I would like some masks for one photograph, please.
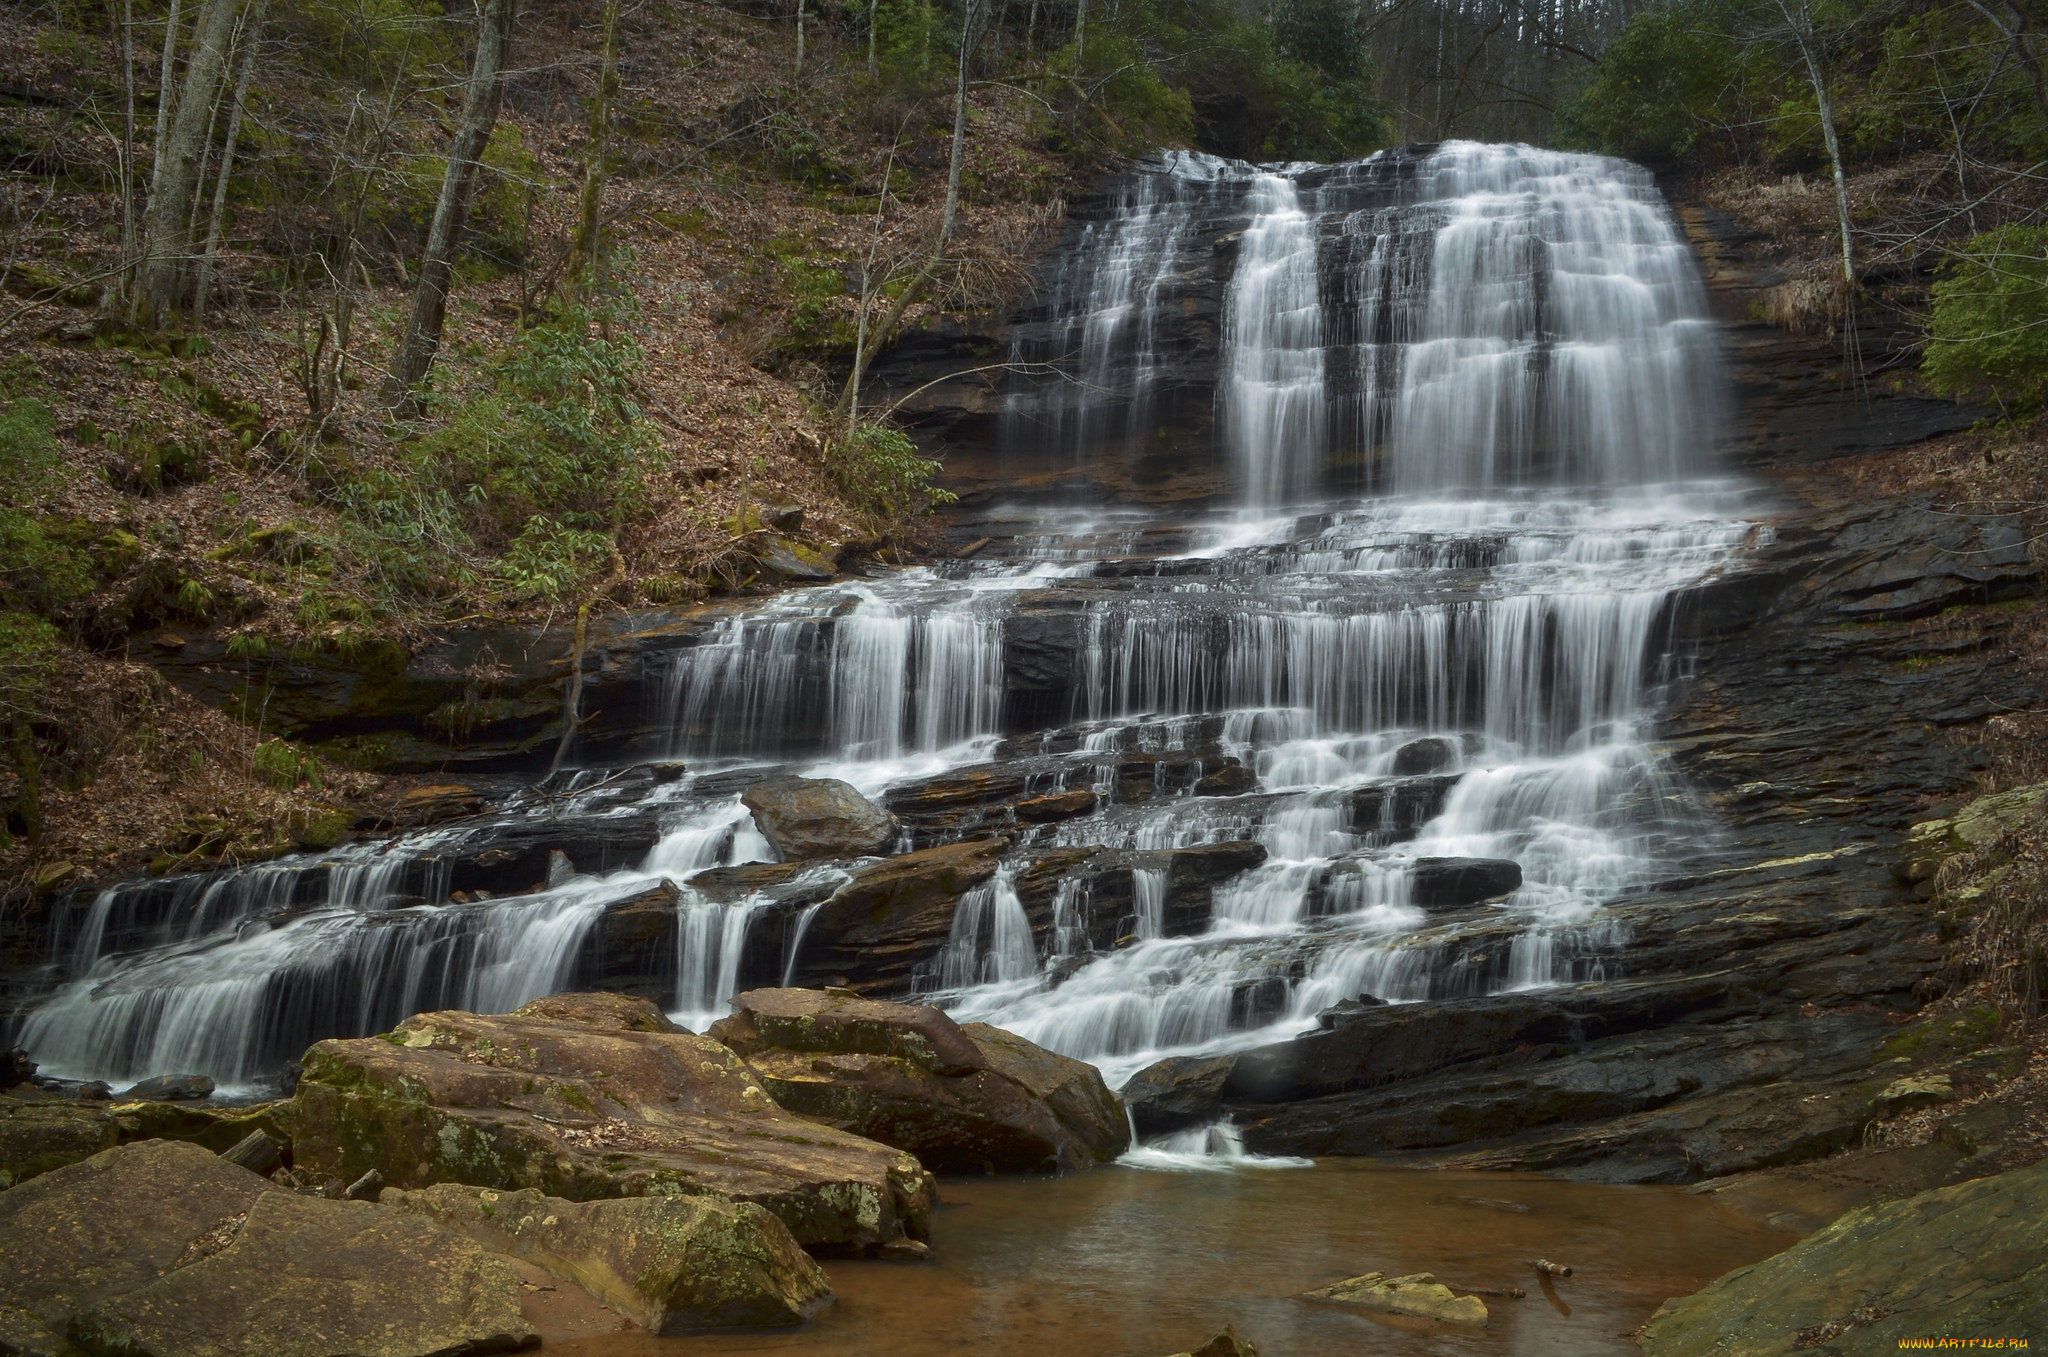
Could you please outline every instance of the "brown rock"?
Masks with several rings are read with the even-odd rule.
[[[1078,789],[1029,798],[1018,802],[1015,807],[1016,818],[1027,823],[1044,823],[1076,817],[1093,812],[1098,806],[1098,795],[1090,789]]]
[[[745,791],[741,800],[752,812],[761,831],[782,858],[792,861],[810,858],[864,857],[883,851],[894,842],[898,829],[892,816],[863,797],[856,788],[840,780],[781,777],[754,784]]]
[[[993,876],[1007,839],[991,838],[949,844],[894,856],[861,868],[825,902],[806,929],[794,977],[805,984],[837,983],[835,977],[858,977],[851,982],[863,993],[883,995],[908,993],[917,969],[928,963],[947,942],[959,896]]]
[[[280,1191],[263,1193],[247,1206],[245,1217],[198,1241],[176,1268],[147,1284],[79,1311],[71,1331],[88,1351],[107,1357],[419,1357],[506,1352],[536,1345],[539,1337],[521,1316],[519,1280],[508,1261],[428,1222],[366,1203],[336,1202]],[[117,1212],[127,1203],[108,1201],[104,1209]]]
[[[280,1194],[273,1185],[197,1146],[162,1140],[107,1149],[0,1193],[0,1326],[11,1348],[34,1353],[65,1351],[62,1339],[74,1314],[148,1285],[173,1268],[195,1240],[253,1206],[260,1196]]]
[[[292,1109],[296,1168],[318,1180],[352,1181],[373,1167],[396,1189],[452,1182],[504,1189],[532,1188],[573,1201],[639,1196],[712,1194],[766,1206],[808,1247],[864,1248],[906,1234],[926,1238],[934,1189],[914,1157],[796,1117],[776,1105],[735,1054],[712,1039],[677,1030],[649,1002],[615,995],[567,995],[544,999],[501,1018],[452,1011],[417,1015],[383,1037],[319,1042],[308,1051]]]
[[[532,1263],[576,1285],[652,1332],[664,1335],[718,1327],[774,1327],[800,1324],[831,1303],[833,1292],[823,1271],[776,1217],[760,1206],[705,1197],[648,1197],[574,1203],[529,1189],[513,1192],[443,1183],[419,1191],[387,1193],[383,1203],[423,1217],[497,1252]]]
[[[777,1102],[812,1119],[911,1151],[938,1172],[1077,1170],[1112,1159],[1128,1147],[1128,1127],[1122,1109],[1092,1066],[1044,1050],[1019,1037],[979,1023],[962,1028],[934,1007],[877,1002],[804,989],[753,990],[732,1000],[737,1012],[712,1028],[712,1033],[740,1052]]]

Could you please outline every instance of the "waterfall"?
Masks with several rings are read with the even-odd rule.
[[[1690,662],[1669,643],[1678,602],[1759,532],[1712,461],[1724,403],[1715,336],[1690,254],[1645,171],[1604,157],[1455,142],[1334,166],[1257,167],[1201,156],[1156,157],[1082,202],[1011,337],[1022,371],[993,410],[1005,456],[1235,474],[1226,504],[1162,491],[1162,504],[1018,502],[997,515],[1015,528],[974,555],[725,604],[653,661],[669,756],[690,766],[682,780],[532,795],[488,820],[251,868],[104,890],[56,940],[49,988],[7,1031],[55,1073],[112,1079],[190,1070],[253,1086],[319,1037],[377,1032],[422,1007],[503,1009],[590,976],[603,948],[660,943],[606,962],[694,1028],[718,1018],[734,988],[798,977],[826,896],[852,866],[732,870],[775,858],[738,796],[752,780],[785,773],[845,778],[876,798],[967,767],[1036,792],[1093,789],[1098,809],[1053,823],[1000,823],[1015,839],[994,876],[958,899],[945,936],[909,972],[915,995],[1101,1065],[1113,1085],[1159,1056],[1233,1050],[1298,1034],[1340,1000],[1403,1002],[1555,985],[1610,974],[1629,945],[1604,907],[1712,848],[1711,825],[1647,738],[1665,688]],[[498,896],[474,888],[475,863],[573,824],[583,838],[628,835],[631,847],[563,876],[529,862]],[[1478,899],[1444,894],[1443,859],[1515,864],[1521,884]],[[973,815],[904,831],[917,844],[989,832]],[[1037,855],[1087,849],[1088,863],[1049,883],[1031,877]],[[1203,851],[1228,855],[1249,870],[1210,872]],[[624,909],[643,932],[608,932]]]
[[[1302,463],[1326,444],[1324,359],[1314,222],[1302,208],[1295,183],[1279,174],[1260,174],[1249,195],[1255,216],[1244,232],[1230,303],[1226,344],[1230,362],[1220,396],[1228,416],[1228,440],[1245,470],[1249,501],[1260,506],[1281,503],[1301,489],[1309,468]]]

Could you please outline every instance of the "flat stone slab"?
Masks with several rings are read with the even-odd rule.
[[[76,1357],[81,1350],[104,1357],[422,1357],[506,1351],[531,1345],[536,1335],[520,1318],[520,1291],[510,1264],[464,1238],[380,1206],[299,1196],[190,1143],[145,1141],[104,1151],[0,1194],[0,1350],[44,1357]]]
[[[511,1192],[441,1183],[421,1191],[385,1191],[381,1202],[432,1221],[499,1253],[530,1262],[580,1287],[653,1333],[671,1334],[721,1327],[773,1327],[800,1324],[830,1304],[834,1296],[825,1273],[776,1217],[760,1206],[705,1197],[657,1197],[571,1202],[529,1189]]]
[[[202,1250],[228,1237],[225,1245],[133,1291],[102,1301],[73,1319],[73,1334],[88,1351],[108,1357],[444,1357],[505,1352],[536,1345],[539,1336],[521,1316],[519,1280],[509,1262],[427,1221],[376,1205],[273,1192],[259,1196],[236,1228],[224,1225]]]
[[[61,1353],[70,1321],[79,1311],[147,1285],[173,1269],[193,1242],[268,1195],[282,1195],[281,1189],[195,1145],[164,1141],[147,1141],[101,1151],[0,1193],[0,1338],[29,1353]]]

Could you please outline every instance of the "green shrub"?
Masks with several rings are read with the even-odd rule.
[[[265,781],[283,790],[290,790],[304,783],[318,790],[321,785],[317,760],[304,754],[285,740],[274,738],[258,743],[252,754],[253,771]]]
[[[1988,397],[2013,414],[2038,409],[2048,397],[2048,226],[2008,226],[1972,237],[1948,260],[1934,286],[1929,343],[1921,371],[1931,389],[1953,397]]]
[[[17,711],[35,708],[35,689],[54,675],[62,639],[57,630],[41,618],[15,611],[0,611],[0,710]]]
[[[957,496],[930,483],[939,468],[939,463],[920,456],[915,444],[901,430],[865,423],[845,442],[836,447],[830,467],[839,491],[851,501],[892,524],[907,521],[938,505],[952,503]]]
[[[91,556],[80,548],[78,524],[40,519],[31,511],[36,501],[58,482],[60,452],[49,407],[29,399],[12,399],[0,411],[0,606],[50,613],[90,593],[94,585]],[[0,377],[0,395],[26,380],[26,373],[17,367]],[[86,524],[88,537],[100,535]]]

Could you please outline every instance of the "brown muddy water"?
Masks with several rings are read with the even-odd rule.
[[[931,1357],[966,1353],[1003,1357],[1111,1357],[1188,1349],[1230,1325],[1265,1357],[1405,1357],[1409,1354],[1595,1355],[1637,1353],[1630,1335],[1662,1301],[1788,1246],[1794,1238],[1678,1188],[1608,1186],[1517,1175],[1426,1173],[1331,1161],[1308,1167],[1171,1173],[1117,1166],[1059,1179],[946,1179],[934,1223],[934,1263],[827,1262],[838,1302],[801,1331],[658,1339],[636,1331],[548,1344],[548,1351],[584,1357],[724,1357],[728,1354],[785,1354],[789,1357]],[[1493,1320],[1483,1333],[1363,1315],[1293,1299],[1303,1291],[1375,1269],[1395,1275],[1428,1271],[1455,1287],[1525,1288],[1525,1300],[1486,1298]],[[1544,1286],[1528,1262],[1538,1256],[1572,1265],[1575,1275]]]

